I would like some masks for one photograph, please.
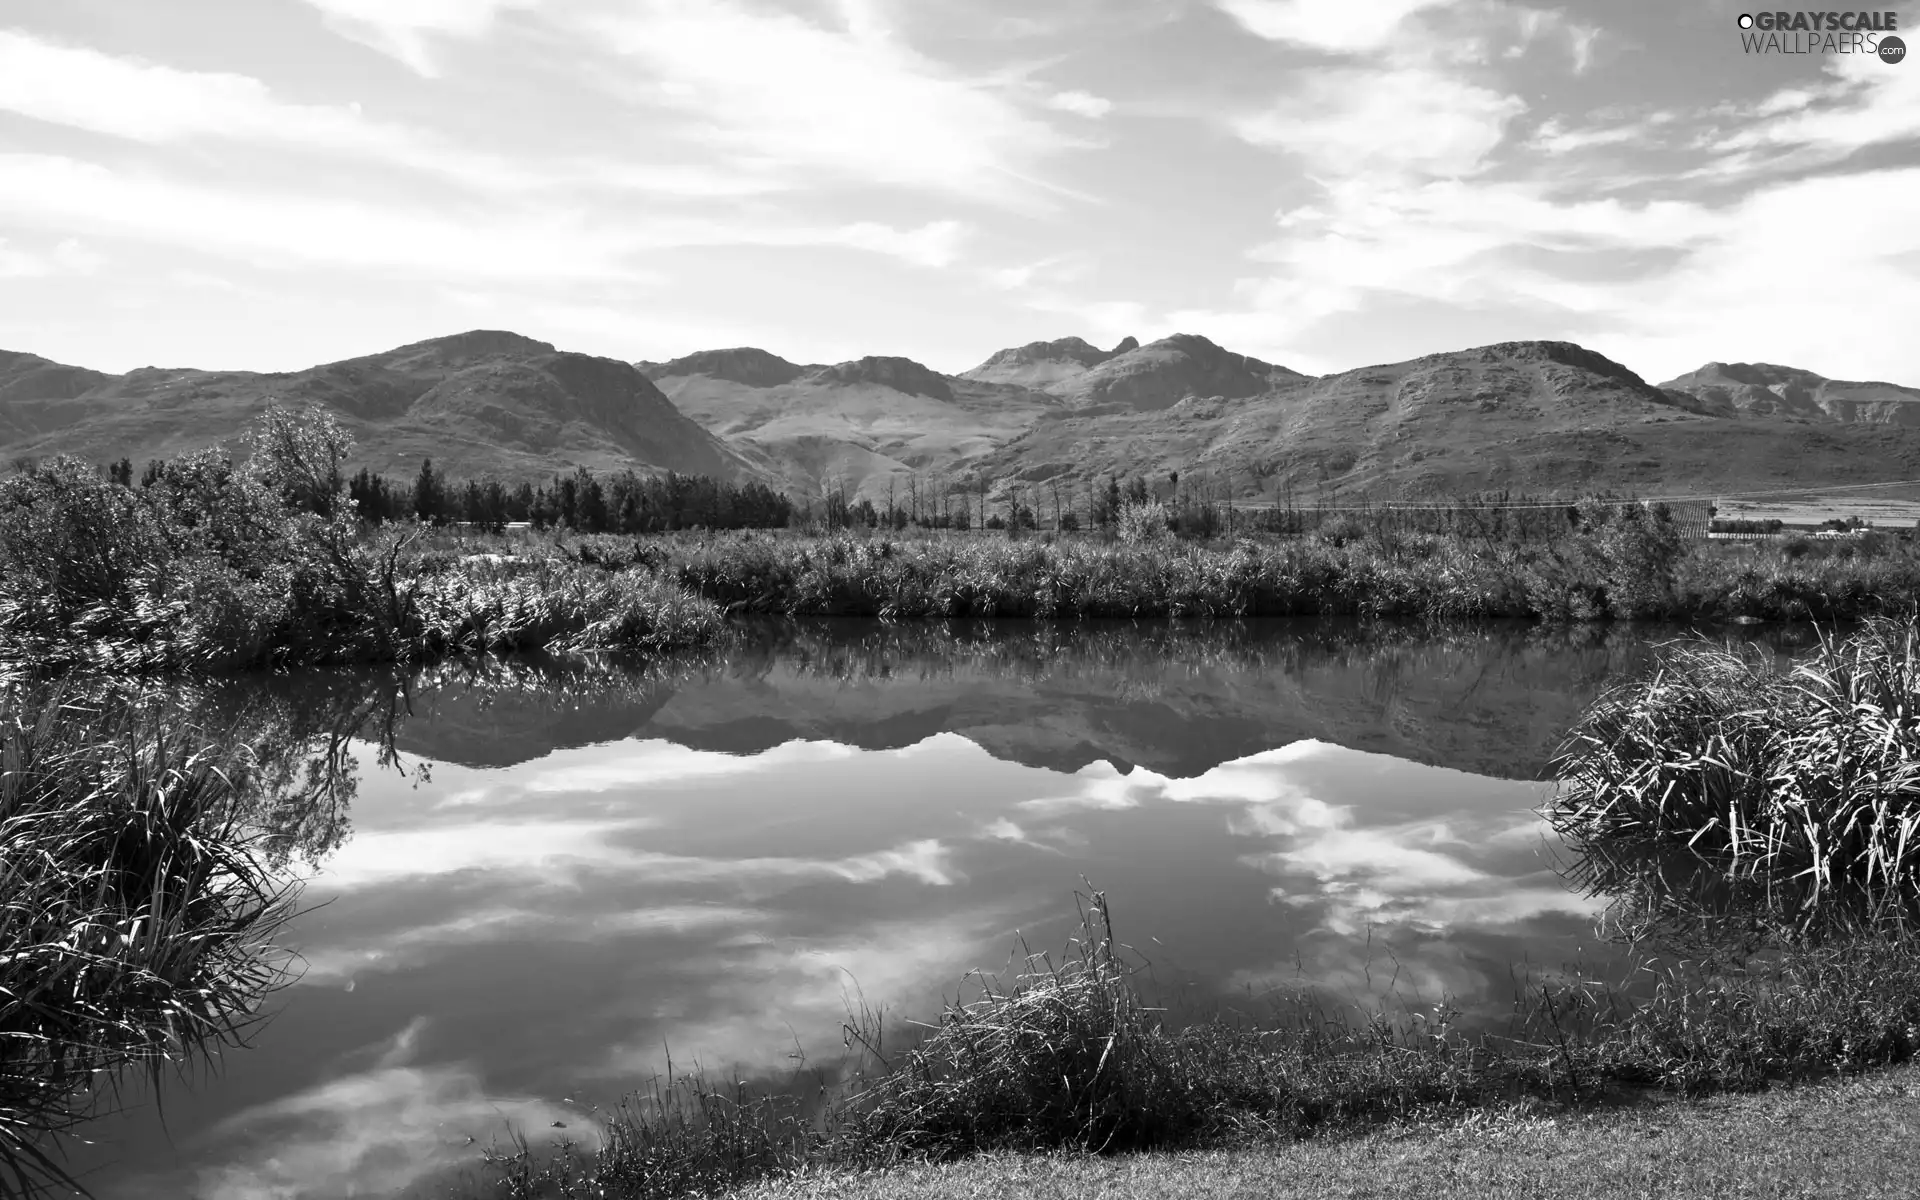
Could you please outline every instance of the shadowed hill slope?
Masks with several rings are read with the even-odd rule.
[[[536,478],[583,464],[597,470],[674,470],[735,479],[752,472],[738,455],[673,407],[654,385],[629,363],[556,350],[553,345],[505,331],[473,331],[287,374],[144,368],[116,377],[46,364],[11,381],[0,373],[0,452],[10,457],[74,453],[98,460],[161,457],[204,447],[233,437],[270,397],[292,404],[315,402],[333,410],[356,436],[358,464],[388,473],[409,473],[427,456],[450,475]]]

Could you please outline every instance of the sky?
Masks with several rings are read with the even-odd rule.
[[[511,329],[569,349],[637,361],[750,344],[802,363],[897,354],[955,373],[1012,344],[1076,335],[1102,345],[1185,332],[1316,375],[1515,338],[1572,339],[1659,381],[1713,360],[1782,362],[1833,376],[1920,384],[1909,350],[1920,305],[1920,66],[1861,53],[1747,53],[1736,0],[1595,0],[1555,7],[1481,0],[418,0],[5,0],[0,6],[0,347],[115,372],[148,365],[287,371],[473,328]],[[1920,37],[1920,9],[1890,8],[1903,35]]]

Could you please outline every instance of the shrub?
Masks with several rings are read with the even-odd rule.
[[[1161,544],[1171,539],[1171,515],[1165,505],[1155,498],[1142,501],[1131,501],[1122,505],[1118,512],[1117,529],[1120,542],[1132,546]]]

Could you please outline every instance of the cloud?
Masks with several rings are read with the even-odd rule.
[[[1550,155],[1560,156],[1601,147],[1630,146],[1645,147],[1671,136],[1675,114],[1670,111],[1656,111],[1638,119],[1613,122],[1592,123],[1575,127],[1556,117],[1543,121],[1527,141],[1527,148]]]
[[[15,31],[0,30],[0,107],[42,121],[143,142],[161,144],[210,137],[346,152],[409,166],[444,154],[417,132],[368,118],[357,105],[302,105],[278,100],[261,80],[241,74],[184,71],[157,64],[49,42]]]
[[[763,218],[661,217],[650,221],[596,220],[562,210],[506,211],[393,204],[180,181],[50,155],[0,154],[0,217],[97,236],[138,238],[268,265],[398,271],[442,280],[459,278],[555,284],[587,280],[634,281],[648,277],[633,257],[648,251],[690,246],[840,247],[867,251],[921,266],[944,266],[956,254],[963,227],[948,221],[903,230],[875,223],[833,226],[773,222]]]
[[[1100,119],[1107,115],[1114,107],[1110,100],[1084,91],[1068,90],[1056,94],[1047,101],[1049,107],[1090,119]]]
[[[1232,120],[1233,131],[1251,144],[1283,150],[1301,157],[1309,175],[1341,181],[1365,174],[1419,178],[1464,176],[1477,173],[1504,138],[1508,124],[1527,107],[1520,98],[1425,68],[1324,68],[1310,71],[1265,109]]]
[[[1750,173],[1756,170],[1803,169],[1838,163],[1859,150],[1920,139],[1920,75],[1904,69],[1890,70],[1871,55],[1834,55],[1826,68],[1826,79],[1812,87],[1785,87],[1756,103],[1728,114],[1733,127],[1703,136],[1700,145],[1712,155],[1697,173],[1709,177]]]
[[[695,199],[744,198],[780,191],[787,185],[750,163],[698,164],[625,159],[528,161],[465,151],[426,131],[368,116],[359,104],[297,104],[278,98],[262,80],[243,74],[189,71],[51,42],[18,32],[0,30],[0,108],[42,121],[154,145],[222,139],[275,150],[296,149],[358,158],[449,179],[470,189],[511,194],[589,189]]]
[[[1370,0],[1362,5],[1345,0],[1215,0],[1216,6],[1253,34],[1271,40],[1287,42],[1328,52],[1351,54],[1382,48],[1392,40],[1404,20],[1417,11],[1441,6],[1450,0]]]
[[[347,983],[367,973],[409,970],[429,959],[443,957],[465,947],[538,937],[542,940],[594,941],[634,934],[712,932],[766,923],[766,914],[748,908],[683,904],[643,906],[621,911],[586,913],[559,912],[549,908],[492,907],[439,921],[411,925],[365,937],[350,936],[334,944],[318,943],[302,951],[301,985]]]
[[[139,238],[274,265],[303,265],[347,269],[393,269],[445,276],[549,281],[617,277],[623,272],[621,237],[589,230],[561,215],[504,216],[425,206],[378,205],[367,201],[179,181],[50,155],[0,155],[0,215],[57,229],[101,236]]]
[[[631,836],[654,825],[650,818],[628,818],[616,821],[510,820],[436,824],[416,829],[362,830],[328,860],[315,882],[332,890],[351,891],[456,874],[480,872],[569,887],[582,872],[641,874],[651,883],[735,883],[748,887],[810,879],[834,879],[866,884],[901,874],[931,886],[948,886],[960,880],[945,846],[938,839],[920,839],[894,847],[837,859],[766,857],[742,858],[697,857],[644,851],[630,846]]]
[[[321,12],[328,27],[341,35],[396,59],[420,75],[431,78],[442,73],[432,48],[435,39],[481,37],[490,30],[503,10],[535,8],[540,0],[305,0]]]
[[[842,1026],[861,1001],[888,1014],[926,1012],[934,998],[955,986],[970,968],[1001,968],[1008,952],[1007,933],[1026,904],[1002,899],[960,910],[923,913],[908,918],[865,922],[822,938],[773,927],[761,937],[728,945],[724,954],[705,961],[698,982],[704,986],[676,997],[675,1012],[647,1014],[672,1019],[670,1048],[676,1061],[689,1056],[751,1070],[789,1069],[796,1039],[803,1051],[816,1051],[842,1041]],[[649,1029],[646,1036],[606,1048],[601,1070],[615,1078],[644,1077],[661,1069],[662,1047],[658,1034]],[[769,996],[780,997],[777,1007],[766,1004]]]
[[[475,1145],[503,1141],[508,1129],[518,1130],[540,1147],[562,1135],[550,1127],[558,1120],[567,1126],[565,1134],[591,1151],[599,1145],[600,1129],[588,1115],[532,1097],[490,1094],[475,1070],[465,1066],[416,1067],[386,1065],[332,1080],[281,1099],[247,1108],[210,1130],[197,1180],[175,1192],[216,1200],[305,1200],[342,1195],[392,1195],[450,1169],[474,1163]],[[405,1033],[395,1041],[404,1054]]]
[[[1040,187],[1028,173],[1040,157],[1067,144],[1066,139],[1022,111],[1009,84],[963,77],[906,46],[870,8],[842,11],[837,28],[813,23],[793,13],[764,11],[727,0],[636,0],[615,10],[568,13],[576,28],[637,65],[627,98],[681,115],[684,135],[721,154],[762,161],[830,180],[858,181],[1008,202],[1031,198]]]
[[[95,274],[105,265],[105,257],[77,238],[65,238],[45,250],[32,250],[16,245],[6,238],[0,238],[0,280]]]

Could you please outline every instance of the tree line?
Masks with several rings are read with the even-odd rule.
[[[432,524],[462,523],[498,532],[510,523],[526,522],[537,528],[564,528],[584,533],[645,533],[701,527],[718,529],[786,527],[794,517],[794,501],[759,482],[735,484],[700,475],[642,476],[630,469],[603,478],[584,466],[555,476],[545,483],[505,483],[496,478],[457,478],[440,473],[427,458],[411,481],[375,474],[365,467],[345,481],[345,491],[362,523],[377,524],[410,519]],[[128,487],[136,486],[132,461],[124,458],[107,465],[108,479]],[[152,459],[138,478],[138,487],[150,488],[166,474],[168,463]]]

